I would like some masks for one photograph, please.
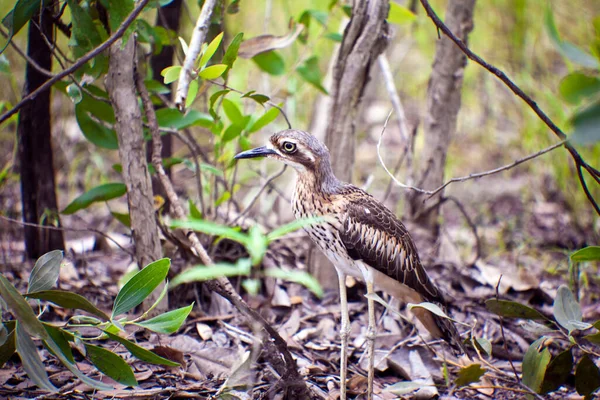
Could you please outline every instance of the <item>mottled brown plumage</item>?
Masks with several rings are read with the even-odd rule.
[[[309,133],[295,130],[286,130],[273,135],[267,146],[241,153],[235,158],[246,158],[264,156],[282,161],[296,169],[298,174],[292,205],[296,218],[323,216],[325,221],[305,227],[306,232],[337,268],[340,279],[350,275],[372,284],[404,302],[419,303],[425,301],[435,303],[445,309],[446,303],[442,294],[430,279],[420,261],[416,247],[406,228],[391,211],[366,192],[352,185],[339,181],[333,174],[327,148]],[[453,323],[447,319],[439,317],[423,309],[413,309],[414,313],[433,336],[443,338],[456,347],[462,348],[459,336]],[[345,293],[342,293],[342,304],[345,300]],[[342,283],[339,290],[346,291]]]

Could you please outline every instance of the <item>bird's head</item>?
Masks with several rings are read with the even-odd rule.
[[[273,158],[293,167],[299,172],[314,171],[320,168],[329,168],[329,152],[326,146],[313,136],[306,132],[297,130],[289,129],[273,134],[265,146],[260,147],[239,153],[234,158],[239,159],[263,157]]]

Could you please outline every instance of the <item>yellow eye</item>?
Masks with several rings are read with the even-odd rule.
[[[297,148],[296,144],[292,142],[287,142],[287,141],[283,143],[282,148],[286,153],[290,154],[295,152]]]

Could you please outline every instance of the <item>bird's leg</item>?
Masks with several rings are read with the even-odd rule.
[[[341,341],[340,374],[340,400],[346,400],[346,385],[347,363],[348,340],[350,331],[349,313],[348,308],[346,288],[346,275],[338,269],[339,286],[341,309],[341,329],[340,333]]]
[[[374,352],[375,348],[376,328],[376,321],[374,301],[370,295],[367,299],[368,303],[368,327],[366,336],[368,348],[368,375],[367,398],[368,400],[372,400],[373,396],[374,366],[374,360],[375,356]],[[368,279],[366,283],[367,289],[368,295],[375,294],[373,281]]]

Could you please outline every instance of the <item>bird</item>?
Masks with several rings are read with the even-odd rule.
[[[334,265],[338,275],[341,313],[340,399],[346,399],[347,352],[350,326],[345,279],[348,275],[363,281],[367,288],[368,326],[366,335],[368,356],[367,399],[372,400],[374,373],[374,355],[376,328],[374,296],[376,288],[405,303],[431,302],[446,310],[447,304],[441,291],[430,278],[420,261],[417,249],[405,225],[387,208],[370,194],[351,184],[340,181],[334,176],[328,148],[313,135],[301,130],[287,129],[273,134],[264,146],[241,152],[235,156],[235,160],[265,157],[282,162],[296,169],[297,177],[292,202],[293,213],[297,219],[316,217],[321,217],[320,222],[308,225],[303,228],[316,245]],[[434,338],[443,338],[454,347],[464,351],[458,331],[452,321],[432,313],[425,308],[415,307],[412,311]]]

